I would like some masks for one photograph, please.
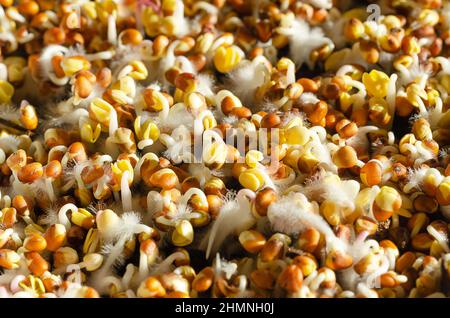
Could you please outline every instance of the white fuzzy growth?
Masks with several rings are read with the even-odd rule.
[[[303,20],[296,19],[292,23],[290,27],[278,29],[278,32],[287,36],[288,36],[290,44],[290,56],[297,66],[300,67],[303,63],[307,64],[309,68],[313,68],[314,64],[309,58],[312,51],[326,44],[334,46],[331,40],[324,35],[323,30],[319,27],[315,27],[311,28],[309,24]]]
[[[408,182],[411,187],[415,187],[420,188],[426,175],[428,171],[428,168],[419,168],[415,169],[409,169],[408,172],[408,178],[409,182]]]
[[[9,154],[14,152],[19,148],[20,142],[19,138],[17,136],[11,135],[7,135],[0,137],[0,148],[6,153],[4,154]]]
[[[409,169],[408,172],[408,182],[405,186],[405,187],[404,191],[409,192],[411,189],[416,188],[420,190],[426,176],[431,175],[433,175],[435,179],[436,185],[440,183],[444,178],[437,169],[433,168],[417,168],[415,169]]]
[[[184,161],[188,162],[192,155],[191,148],[191,134],[188,128],[183,125],[178,126],[180,127],[175,128],[170,136],[166,134],[161,134],[160,139],[163,145],[167,148],[164,152],[164,155],[175,163],[180,163]]]
[[[328,200],[340,205],[345,205],[352,204],[356,197],[360,189],[360,186],[358,182],[354,180],[340,180],[331,173],[329,172],[322,172],[317,174],[312,178],[307,181],[304,190],[305,195],[311,199],[318,201]]]
[[[59,45],[50,45],[45,47],[41,54],[39,59],[40,63],[40,68],[42,72],[42,76],[46,79],[51,79],[55,84],[59,85],[63,85],[67,83],[69,77],[65,77],[61,79],[56,77],[53,71],[53,67],[51,61],[54,56],[59,55],[64,55],[69,52],[67,48]]]
[[[379,129],[378,127],[374,126],[364,126],[359,128],[357,134],[352,137],[348,139],[347,138],[346,144],[354,148],[355,149],[362,149],[360,150],[367,149],[369,146],[369,140],[367,136],[368,133],[378,131]]]
[[[303,194],[293,192],[272,203],[269,207],[267,215],[273,229],[276,231],[294,235],[299,233],[309,228],[314,228],[329,238],[335,240],[336,238],[332,230],[326,221],[318,213],[318,206],[309,202]]]
[[[237,197],[230,191],[225,201],[220,210],[219,215],[213,224],[208,234],[205,238],[201,245],[206,251],[206,256],[208,259],[210,255],[214,255],[219,249],[227,237],[231,235],[235,235],[254,226],[255,220],[251,212],[251,206],[249,201],[245,198],[240,198],[238,193]]]
[[[213,77],[207,74],[199,74],[196,76],[197,82],[198,80],[197,91],[200,93],[208,99],[213,99],[214,97],[214,86],[215,86]]]
[[[217,253],[215,259],[213,266],[214,271],[217,276],[222,276],[223,274],[228,281],[237,271],[238,267],[236,263],[232,262],[230,262],[222,258],[221,258],[219,253]]]
[[[46,209],[43,215],[39,220],[39,224],[49,226],[53,224],[59,223],[58,213],[59,211],[58,207],[55,205],[56,206],[52,206]]]
[[[420,82],[424,81],[425,83],[431,74],[431,72],[427,70],[420,64],[418,56],[414,54],[413,59],[413,63],[407,68],[400,63],[397,67],[400,75],[399,78],[399,83],[403,86],[413,82]]]
[[[55,117],[50,119],[46,125],[46,127],[50,128],[51,127],[57,127],[62,126],[68,124],[72,126],[78,125],[81,118],[88,118],[89,114],[87,110],[82,108],[81,108],[74,110],[72,108],[60,113],[56,116]]]
[[[304,105],[309,104],[315,104],[320,101],[314,93],[306,92],[299,97],[299,100],[300,104]]]
[[[111,233],[112,237],[120,238],[125,236],[126,240],[127,240],[131,238],[136,232],[136,226],[141,224],[140,223],[141,221],[141,217],[138,213],[134,212],[127,212],[121,215],[121,222],[117,223],[119,224],[113,228]]]
[[[323,23],[323,27],[326,34],[333,42],[338,49],[339,49],[345,46],[347,42],[347,40],[343,33],[343,29],[345,24],[348,19],[342,17],[341,12],[336,8],[332,8],[328,13],[329,18]]]
[[[103,292],[106,287],[104,280],[106,276],[110,275],[114,267],[122,263],[123,261],[123,252],[126,242],[134,236],[132,235],[148,230],[149,228],[141,223],[141,218],[139,214],[134,212],[127,212],[122,214],[119,222],[112,228],[110,233],[108,233],[107,242],[102,247],[102,252],[106,257],[105,261],[100,269],[94,273],[91,279],[91,283],[99,292]]]
[[[264,84],[266,77],[267,70],[265,66],[262,62],[252,62],[245,59],[240,65],[229,74],[229,78],[230,90],[246,105],[251,105],[254,99],[257,88]]]
[[[176,0],[176,7],[173,16],[175,23],[175,28],[173,32],[177,37],[181,37],[189,33],[190,31],[190,26],[193,25],[184,15],[184,5],[183,1],[179,0]]]
[[[239,122],[239,118],[237,116],[229,115],[231,116],[227,116],[223,118],[222,123],[230,124],[231,126],[235,126]]]
[[[183,103],[178,103],[174,105],[168,110],[163,110],[159,113],[160,123],[163,128],[171,130],[181,126],[184,126],[189,128],[193,127],[194,121],[194,116],[191,114]]]
[[[17,122],[19,117],[19,109],[18,109],[11,105],[7,105],[3,104],[4,105],[0,105],[0,117],[5,120]]]

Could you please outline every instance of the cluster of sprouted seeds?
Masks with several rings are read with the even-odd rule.
[[[450,297],[450,160],[448,154],[450,131],[450,4],[443,0],[332,1],[328,0],[213,0],[209,1],[175,0],[0,0],[0,297]],[[263,131],[277,132],[264,140],[262,149],[251,147],[248,137],[244,138],[244,151],[225,142],[227,134],[239,131],[248,134]],[[202,145],[199,162],[193,161],[191,140],[207,135],[214,141]]]

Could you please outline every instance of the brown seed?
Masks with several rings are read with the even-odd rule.
[[[214,219],[219,215],[220,209],[224,202],[219,195],[207,195],[208,207],[209,205],[209,211],[208,211],[212,218]]]
[[[368,235],[374,235],[377,231],[378,227],[378,223],[374,220],[366,216],[361,216],[363,217],[358,218],[355,223],[355,230],[359,233],[366,231],[370,234]]]
[[[355,151],[352,147],[348,146],[345,146],[340,148],[333,154],[332,159],[335,164],[340,168],[350,168],[356,165],[358,159]]]
[[[247,230],[249,231],[244,231],[240,233],[239,237],[239,241],[245,250],[250,253],[256,253],[260,251],[264,246],[266,244],[266,240],[264,236],[260,233],[258,231],[252,230]]]
[[[425,252],[429,250],[434,240],[432,236],[427,233],[419,233],[411,238],[411,244],[414,249]]]
[[[261,123],[261,127],[264,128],[275,128],[279,126],[281,122],[281,120],[279,116],[274,113],[269,113],[262,118]]]
[[[416,257],[414,253],[409,251],[403,254],[396,260],[396,264],[395,269],[397,272],[402,273],[406,270],[412,266],[416,259]]]
[[[96,74],[96,81],[101,87],[105,88],[109,86],[111,82],[112,78],[112,74],[110,69],[106,67],[102,67],[104,68],[99,69]]]
[[[131,29],[127,29],[121,32],[120,37],[121,40],[123,44],[128,45],[137,45],[141,43],[143,39],[143,37],[141,33],[138,30],[129,28]]]
[[[38,179],[42,177],[44,171],[43,170],[42,164],[38,162],[34,162],[26,165],[20,169],[17,176],[18,176],[19,181],[23,182],[24,183],[32,183]]]
[[[254,271],[250,274],[250,278],[253,283],[260,289],[269,290],[273,288],[275,280],[271,273],[268,270],[264,269],[258,269]]]
[[[276,201],[277,197],[276,193],[272,188],[268,187],[266,187],[258,192],[255,199],[255,209],[259,216],[266,216],[268,208],[272,203]]]
[[[343,119],[338,122],[337,123],[335,128],[339,135],[343,138],[349,138],[357,134],[358,128],[356,124],[357,123],[352,122],[347,119]]]
[[[195,291],[199,292],[203,292],[209,289],[212,285],[214,277],[214,272],[212,268],[210,267],[206,267],[198,273],[198,274],[194,279],[192,283],[192,287]]]
[[[278,278],[278,283],[279,285],[290,293],[294,293],[298,292],[301,288],[303,281],[303,274],[301,270],[298,266],[294,265],[288,265],[283,271]]]
[[[20,1],[17,7],[18,11],[22,14],[26,16],[32,16],[38,13],[39,11],[39,6],[37,2],[32,0],[24,0]]]
[[[28,236],[27,236],[23,244],[26,250],[36,252],[40,252],[46,249],[47,244],[45,239],[42,235],[38,234],[32,234]]]
[[[49,270],[49,265],[48,263],[39,253],[35,252],[30,252],[25,254],[27,261],[28,268],[34,275],[39,276],[43,275],[43,274]]]
[[[84,144],[80,142],[74,142],[68,147],[67,151],[70,155],[70,158],[75,160],[75,161],[79,162],[87,160],[87,155]]]
[[[193,54],[188,57],[189,61],[193,64],[198,72],[199,72],[205,67],[207,60],[206,56],[205,55],[200,53],[195,53],[197,54]]]
[[[297,256],[292,260],[292,264],[296,266],[302,271],[303,277],[309,276],[312,273],[318,268],[318,263],[315,257],[309,253],[305,253],[305,255],[301,255]]]
[[[281,240],[271,239],[265,244],[260,253],[260,257],[263,262],[268,262],[272,261],[281,257],[283,252],[284,246],[283,242],[279,241]]]
[[[62,28],[55,27],[48,29],[44,34],[44,42],[46,45],[55,44],[62,44],[65,42],[66,38],[65,32]]]
[[[339,98],[340,94],[340,89],[338,85],[334,83],[330,83],[326,85],[325,86],[322,90],[322,94],[326,99],[331,100],[335,100]]]
[[[345,269],[349,267],[353,264],[353,260],[351,256],[339,251],[332,251],[327,255],[326,262],[326,266],[332,269],[333,270],[341,270]]]
[[[399,249],[405,249],[408,244],[410,239],[410,235],[408,230],[404,227],[400,226],[401,227],[390,228],[389,231],[389,239],[391,239],[396,245]]]
[[[305,105],[304,110],[306,112],[308,120],[312,123],[312,124],[317,125],[325,126],[326,122],[325,118],[327,114],[328,110],[328,104],[324,101],[321,100],[315,104],[311,104]]]
[[[173,170],[166,168],[159,170],[152,174],[149,180],[149,183],[153,186],[168,190],[175,188],[178,183],[178,179],[177,175],[173,172]]]
[[[251,110],[246,107],[236,107],[231,110],[230,115],[234,116],[240,119],[242,118],[249,119],[252,115],[252,114]]]
[[[297,83],[301,84],[304,90],[304,92],[308,92],[315,93],[318,91],[319,87],[316,82],[308,78],[299,78],[301,79],[297,80]]]
[[[84,76],[77,76],[75,80],[75,94],[81,98],[87,98],[91,93],[93,89],[93,86],[89,80]]]
[[[317,248],[319,245],[321,238],[320,232],[313,228],[308,228],[308,229],[301,233],[301,234],[298,240],[297,244],[299,248],[306,252],[310,253],[314,253]]]
[[[0,224],[2,226],[5,228],[10,228],[14,226],[14,225],[17,221],[17,211],[15,208],[9,207],[11,208],[4,208],[1,210],[2,216]]]
[[[222,112],[226,115],[230,114],[233,109],[234,108],[238,106],[236,104],[232,97],[228,96],[225,96],[221,102],[221,108]]]
[[[365,185],[370,186],[376,185],[381,183],[382,171],[382,170],[379,163],[375,160],[371,160],[365,164],[360,170],[360,176],[361,180]]]
[[[62,175],[62,166],[59,160],[51,160],[44,168],[44,175],[49,178],[55,179]]]

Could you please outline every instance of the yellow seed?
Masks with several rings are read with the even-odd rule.
[[[369,101],[369,118],[374,122],[380,125],[384,125],[388,124],[392,117],[389,113],[389,107],[387,101],[383,98],[372,97]]]
[[[203,159],[205,163],[205,165],[212,167],[219,168],[225,163],[228,151],[228,148],[226,144],[222,142],[216,141],[215,140],[208,148],[204,150],[203,155]]]
[[[146,120],[143,124],[140,124],[141,117],[139,115],[134,122],[135,133],[139,140],[143,140],[150,139],[154,141],[158,140],[158,139],[160,135],[160,131],[157,125],[150,119]]]
[[[80,208],[76,211],[72,212],[71,219],[72,223],[73,223],[79,226],[87,229],[91,228],[94,224],[95,220],[93,215],[88,211],[86,209]]]
[[[101,131],[101,125],[98,123],[92,123],[86,122],[84,123],[83,123],[81,128],[80,131],[80,135],[83,141],[85,141],[89,143],[95,143],[98,139],[100,137]],[[92,127],[94,126],[95,128]]]
[[[20,106],[20,117],[19,119],[21,123],[26,129],[33,130],[37,128],[38,124],[38,119],[35,108],[31,105],[30,105],[26,103]]]
[[[352,104],[352,99],[350,94],[346,92],[342,92],[339,98],[341,108],[344,112],[348,110]]]
[[[186,220],[182,220],[176,225],[174,230],[172,234],[172,243],[176,246],[177,246],[181,247],[186,246],[192,243],[194,236],[194,231],[192,226],[190,222]]]
[[[214,36],[211,32],[207,32],[200,35],[196,40],[196,44],[194,50],[199,53],[203,53],[204,54],[208,52],[212,45],[214,41]]]
[[[421,88],[418,84],[414,83],[413,83],[408,86],[406,90],[407,96],[408,101],[414,106],[418,108],[419,104],[417,100],[418,97],[423,99],[426,100],[428,99],[428,96],[424,89]]]
[[[214,57],[214,64],[217,70],[222,73],[226,73],[232,70],[238,65],[242,58],[236,47],[232,46],[226,47],[221,45],[216,51]]]
[[[166,97],[160,92],[157,91],[153,89],[145,89],[143,94],[144,100],[146,105],[149,110],[158,112],[162,110],[165,105],[167,106],[168,102]]]
[[[12,97],[14,94],[14,88],[10,83],[6,81],[0,80],[0,104],[7,103],[9,103],[10,102]]]
[[[19,267],[20,255],[15,252],[12,250],[4,249],[0,249],[0,267],[2,267],[6,269],[15,269]]]
[[[256,253],[260,251],[264,246],[266,242],[265,238],[262,234],[257,231],[253,230],[249,230],[247,231],[243,231],[239,236],[239,241],[245,250],[249,252],[250,253]]]
[[[83,262],[86,264],[85,267],[87,271],[94,271],[98,269],[102,265],[103,261],[103,255],[96,253],[87,253],[83,258]]]
[[[110,230],[116,227],[120,220],[119,216],[113,211],[109,209],[105,209],[107,210],[102,210],[97,213],[96,218],[97,227],[100,232],[102,235],[110,232]]]
[[[358,39],[364,35],[365,29],[364,25],[360,20],[356,18],[351,18],[353,19],[348,20],[344,27],[344,35],[350,40],[354,41]]]
[[[264,159],[264,155],[259,151],[255,150],[251,150],[246,154],[245,159],[245,161],[247,165],[251,168],[255,168],[256,167],[258,162],[262,161]]]
[[[89,70],[91,66],[89,61],[85,58],[82,56],[71,56],[73,57],[63,58],[61,62],[61,66],[66,76],[72,76],[78,72],[84,70]]]
[[[445,206],[450,204],[450,177],[446,177],[439,185],[437,189],[436,190],[436,198],[438,201],[440,205]]]
[[[133,181],[134,173],[133,167],[130,162],[131,161],[124,159],[120,159],[122,160],[117,160],[113,165],[112,163],[111,168],[113,175],[113,176],[116,181],[115,185],[113,186],[113,190],[115,191],[119,191],[122,177],[126,170],[128,173],[128,182],[130,185]]]
[[[137,291],[137,296],[141,298],[146,298],[163,297],[167,294],[165,289],[159,280],[155,277],[151,277],[146,278],[143,282],[142,281]]]
[[[369,73],[364,73],[362,79],[363,83],[365,86],[367,91],[371,96],[380,98],[384,98],[387,94],[388,90],[389,78],[384,72],[373,70]]]
[[[96,252],[100,244],[100,239],[98,231],[100,230],[92,228],[88,231],[83,246],[83,252],[84,254]]]
[[[260,171],[255,168],[254,168],[246,170],[239,175],[239,181],[242,186],[246,188],[256,192],[258,190],[264,185],[264,178]]]
[[[421,23],[422,25],[426,25],[433,26],[440,22],[440,18],[438,12],[434,10],[428,9],[422,9],[420,13],[418,19],[417,17],[417,21]]]
[[[25,73],[24,69],[27,63],[25,59],[21,57],[17,57],[11,56],[13,57],[8,57],[4,60],[4,64],[7,66],[8,70],[8,81],[14,83],[23,81],[24,77],[25,77]]]
[[[286,130],[285,133],[286,142],[289,144],[296,145],[305,145],[308,141],[310,137],[310,133],[308,129],[305,127],[296,125]]]
[[[148,71],[146,67],[143,62],[135,60],[134,60],[129,63],[129,65],[134,69],[128,75],[134,79],[137,80],[143,80],[147,78],[148,76]]]
[[[109,126],[110,116],[111,111],[114,109],[113,106],[104,100],[100,98],[96,98],[90,103],[89,110],[89,114],[91,119],[102,124],[103,127],[107,127]]]

